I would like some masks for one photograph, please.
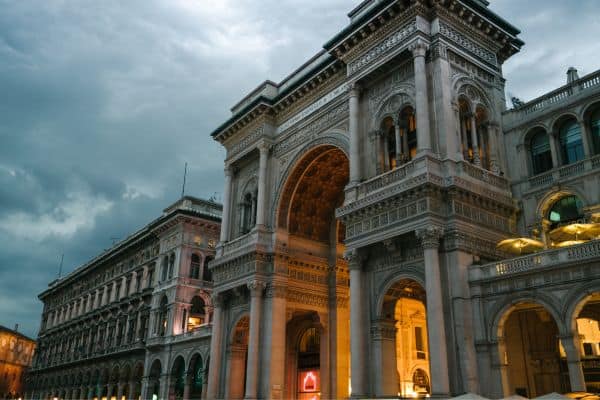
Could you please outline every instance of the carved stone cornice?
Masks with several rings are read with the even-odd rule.
[[[440,227],[434,226],[429,226],[431,227],[422,228],[415,231],[416,236],[420,239],[422,247],[425,249],[439,249],[440,240],[444,234],[444,229]]]
[[[379,319],[373,322],[372,322],[370,330],[373,340],[394,340],[396,337],[396,333],[397,329],[395,325],[396,321],[387,319]]]
[[[286,285],[279,283],[270,283],[267,287],[266,293],[265,297],[270,298],[286,298],[288,289]]]

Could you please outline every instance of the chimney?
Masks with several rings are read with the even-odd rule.
[[[19,323],[15,324],[14,331],[17,332],[18,332],[19,324],[17,324]]]
[[[567,72],[567,84],[570,84],[575,81],[579,79],[578,71],[574,67],[570,67]]]

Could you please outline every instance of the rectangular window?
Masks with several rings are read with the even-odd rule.
[[[421,359],[425,360],[426,359],[426,355],[424,347],[422,327],[415,327],[415,346],[417,359]]]
[[[593,350],[592,343],[583,343],[584,353],[585,356],[593,356]]]

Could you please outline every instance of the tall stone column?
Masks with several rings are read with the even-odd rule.
[[[117,393],[116,398],[117,400],[121,400],[123,396],[123,394],[125,383],[118,383],[117,386]]]
[[[230,196],[231,196],[232,176],[233,172],[231,167],[227,166],[224,171],[225,177],[225,183],[223,201],[223,207],[221,227],[220,236],[220,242],[224,243],[229,240],[230,220],[231,201]]]
[[[558,134],[555,130],[554,132],[550,132],[548,136],[549,140],[550,147],[553,166],[555,169],[561,165],[561,161],[560,146],[558,136]]]
[[[473,153],[474,164],[481,167],[481,161],[479,153],[479,148],[477,130],[477,126],[476,115],[473,110],[470,115],[471,132],[470,130]]]
[[[574,333],[567,336],[561,336],[560,340],[565,351],[568,365],[568,369],[571,387],[571,391],[586,391],[586,387],[580,355],[580,339],[578,333]]]
[[[266,320],[263,337],[264,354],[263,381],[261,384],[263,397],[271,399],[282,399],[284,390],[285,380],[286,334],[286,327],[287,287],[285,283],[281,282],[271,283],[266,293],[267,300],[270,302],[270,306],[265,308],[268,314]]]
[[[419,39],[409,48],[413,55],[415,82],[415,95],[417,134],[417,153],[432,152],[430,123],[429,116],[429,104],[425,56],[429,46],[423,41]]]
[[[492,370],[492,383],[494,386],[490,392],[490,394],[496,398],[502,397],[510,395],[509,388],[507,365],[505,360],[506,348],[504,338],[499,337],[496,342],[490,343],[490,359]]]
[[[245,399],[256,399],[258,392],[258,375],[259,369],[260,339],[260,326],[263,291],[267,285],[264,282],[256,280],[252,280],[247,285],[250,292],[251,299],[250,306],[250,321],[249,326],[248,349],[246,373],[246,384]]]
[[[354,185],[358,183],[362,180],[361,171],[360,146],[359,118],[360,114],[359,100],[360,94],[360,88],[358,84],[354,83],[351,88],[349,95],[349,116],[350,150],[350,185]]]
[[[368,393],[366,374],[367,356],[366,352],[367,348],[366,331],[366,319],[364,313],[365,298],[363,291],[363,274],[362,267],[363,259],[357,248],[346,252],[345,256],[350,270],[350,330],[351,354],[351,398],[361,398],[366,397]]]
[[[189,400],[190,398],[191,387],[193,376],[190,374],[193,374],[193,371],[187,371],[185,377],[183,395],[183,400]]]
[[[443,234],[443,229],[436,227],[428,227],[415,232],[421,241],[424,253],[425,273],[427,326],[429,345],[429,353],[432,396],[438,396],[444,398],[449,395],[449,381],[446,340],[440,271],[439,256],[438,251],[440,239]]]
[[[210,354],[210,363],[207,390],[207,398],[212,399],[218,398],[219,394],[221,366],[221,362],[223,357],[222,350],[222,335],[223,313],[224,300],[222,295],[218,293],[213,293],[212,298],[214,309]]]
[[[371,327],[374,353],[373,356],[374,360],[373,364],[375,368],[375,395],[378,397],[396,397],[398,392],[399,382],[396,361],[396,329],[394,320],[377,320]]]
[[[128,383],[129,387],[128,388],[128,393],[127,400],[137,400],[136,391],[136,384],[133,380]]]
[[[260,156],[259,159],[258,193],[257,200],[257,214],[256,225],[262,227],[266,226],[267,202],[267,171],[270,146],[269,144],[262,142],[258,146]]]

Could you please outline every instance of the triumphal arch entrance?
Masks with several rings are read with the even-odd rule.
[[[500,132],[500,116],[504,103],[501,64],[521,47],[517,29],[494,15],[482,0],[423,0],[365,1],[349,14],[349,25],[323,46],[325,48],[280,83],[265,81],[232,108],[232,116],[211,134],[226,148],[224,208],[220,241],[211,269],[214,280],[214,311],[208,384],[208,398],[316,399],[321,398],[442,396],[480,390],[468,280],[468,266],[483,259],[496,259],[495,243],[515,230],[515,208],[504,172],[506,167]],[[492,376],[491,366],[482,368],[485,376]]]

